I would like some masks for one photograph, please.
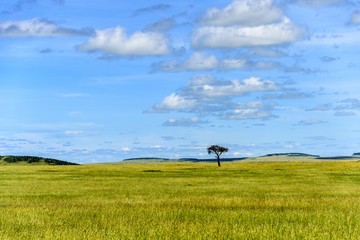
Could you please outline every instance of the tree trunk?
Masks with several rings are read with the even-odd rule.
[[[220,157],[218,156],[217,155],[218,167],[220,167]]]

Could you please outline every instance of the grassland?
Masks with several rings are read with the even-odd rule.
[[[153,164],[54,166],[0,166],[0,239],[360,239],[360,163],[355,161],[330,162],[282,162],[260,163],[223,163],[221,168],[208,163]]]

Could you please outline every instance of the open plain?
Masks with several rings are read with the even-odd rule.
[[[212,163],[135,164],[113,165],[41,166],[0,166],[0,239],[359,239],[360,233],[360,163],[356,161],[328,161],[326,162],[279,162],[257,163],[224,163],[220,168]]]

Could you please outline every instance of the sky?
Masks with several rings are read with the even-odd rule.
[[[54,158],[79,163],[107,162],[139,157],[188,158],[209,158],[206,148],[213,144],[230,148],[224,157],[248,157],[274,153],[298,152],[326,156],[349,155],[360,151],[360,0],[213,0],[205,1],[186,0],[178,1],[136,0],[129,1],[39,0],[3,0],[0,4],[0,155],[27,155]]]

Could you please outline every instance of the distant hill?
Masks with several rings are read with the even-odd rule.
[[[257,157],[231,158],[222,158],[221,162],[225,163],[226,162],[299,162],[320,161],[343,160],[360,160],[360,156],[355,155],[349,156],[340,156],[326,157],[322,157],[318,155],[314,155],[303,153],[274,153],[270,154],[267,154],[263,156]],[[156,158],[149,157],[145,158],[135,158],[127,159],[120,161],[114,162],[98,163],[101,164],[107,164],[111,165],[124,164],[147,164],[170,163],[206,163],[217,162],[216,158],[199,159],[195,158],[182,158],[178,159]]]
[[[49,158],[45,158],[32,156],[0,156],[0,165],[78,165],[78,164],[65,161],[58,160]]]
[[[314,155],[302,153],[275,153],[271,154],[267,154],[262,157],[265,157],[280,156],[297,157],[321,157],[318,155]]]

